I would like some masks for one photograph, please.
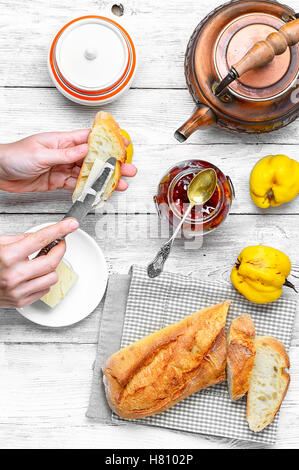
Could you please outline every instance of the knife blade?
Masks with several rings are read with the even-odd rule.
[[[68,218],[74,218],[81,222],[91,209],[99,203],[104,193],[106,187],[110,179],[113,172],[114,172],[117,160],[113,157],[110,157],[106,162],[103,167],[101,172],[96,180],[91,187],[85,190],[80,197],[76,200],[67,213],[61,220]],[[50,250],[56,246],[65,236],[55,240],[39,251],[35,258],[48,254]]]

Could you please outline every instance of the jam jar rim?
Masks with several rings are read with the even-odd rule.
[[[208,218],[204,219],[195,220],[188,217],[185,222],[195,224],[205,223],[204,224],[211,222],[214,218],[218,216],[222,206],[225,201],[224,199],[225,195],[222,183],[217,176],[217,182],[220,189],[220,195],[218,205],[217,203],[218,210],[215,210]],[[183,160],[168,168],[168,169],[164,174],[159,183],[157,189],[157,193],[158,195],[160,183],[163,178],[175,168],[188,164],[190,165],[193,162],[203,162],[211,165],[211,168],[218,170],[222,174],[225,179],[227,179],[227,177],[217,166],[210,162],[206,160],[198,159],[191,159]],[[172,211],[175,217],[180,221],[182,217],[176,209],[177,213],[173,210],[172,205],[169,200],[169,191],[172,184],[175,178],[170,182],[167,194],[167,200],[169,207]],[[192,168],[186,168],[186,172],[188,169],[188,173],[192,172]],[[181,175],[184,170],[180,171],[180,175]],[[206,170],[206,167],[202,168]],[[232,200],[229,204],[231,205]],[[232,198],[233,200],[233,193]]]
[[[224,200],[224,195],[223,186],[217,177],[217,185],[215,189],[219,188],[220,193],[218,202],[216,207],[214,211],[206,217],[196,218],[195,219],[190,216],[186,217],[186,222],[190,224],[195,225],[206,224],[212,221],[218,215],[221,210]],[[169,186],[167,193],[167,198],[168,204],[175,217],[179,220],[183,219],[184,214],[181,214],[177,208],[173,200],[173,192],[175,187],[182,177],[192,173],[192,169],[187,168],[174,177]],[[202,170],[199,170],[197,174]]]
[[[222,172],[223,173],[219,168],[209,162],[205,160],[195,159],[188,159],[186,160],[182,160],[171,166],[167,168],[167,169],[163,174],[157,186],[156,193],[153,197],[154,199],[158,195],[161,182],[165,177],[167,175],[175,168],[183,164],[184,164],[196,161],[204,161],[210,164],[215,168]]]
[[[228,214],[229,214],[232,203],[235,196],[235,191],[231,180],[229,176],[224,173],[221,169],[209,161],[199,158],[191,158],[182,160],[170,166],[162,175],[157,187],[156,195],[153,196],[153,198],[157,212],[161,220],[166,219],[169,224],[169,219],[166,215],[161,212],[161,208],[159,206],[158,199],[161,188],[161,184],[168,176],[173,170],[179,167],[189,166],[188,170],[190,170],[190,166],[191,164],[191,171],[192,171],[192,164],[197,163],[197,167],[200,163],[206,164],[218,171],[224,180],[227,180],[230,192],[230,196],[226,202],[225,196],[226,192],[224,188],[223,182],[218,179],[220,183],[219,187],[223,189],[224,193],[224,197],[222,201],[222,207],[228,203],[228,211],[225,217],[226,220]],[[199,232],[187,230],[193,236],[199,235],[204,236],[212,232],[220,227],[224,221],[223,219],[218,225],[203,231],[199,233]],[[172,211],[171,207],[169,206],[168,195],[167,193],[167,201],[168,208]],[[174,214],[176,220],[179,222],[180,219]],[[214,219],[210,219],[208,223],[212,223]],[[203,226],[206,226],[206,221],[204,221]],[[214,210],[213,216],[216,215]],[[209,158],[213,158],[212,154]],[[195,165],[193,168],[197,168]]]

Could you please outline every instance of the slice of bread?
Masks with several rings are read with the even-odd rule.
[[[290,375],[284,369],[290,367],[289,358],[282,343],[272,337],[262,336],[255,339],[256,356],[251,378],[247,402],[247,414],[246,418],[250,429],[255,432],[261,431],[272,422],[275,416],[278,411],[285,396],[290,382]]]
[[[232,321],[228,337],[227,348],[227,374],[228,390],[231,398],[234,402],[246,394],[249,388],[250,380],[254,363],[255,353],[254,341],[255,333],[254,323],[249,315],[242,315]]]
[[[80,172],[75,190],[73,194],[73,203],[81,196],[91,171],[96,160],[101,161],[103,165],[110,157],[115,157],[117,160],[116,168],[105,190],[104,196],[104,200],[108,199],[117,186],[121,174],[120,167],[121,163],[125,162],[126,158],[126,150],[123,138],[120,132],[119,126],[110,114],[102,111],[97,113],[92,128],[88,141],[89,151],[85,158]],[[101,171],[101,165],[97,165],[97,172]]]

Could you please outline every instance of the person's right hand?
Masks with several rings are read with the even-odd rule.
[[[46,255],[30,260],[27,258],[53,241],[62,237],[76,230],[79,225],[77,220],[70,218],[40,230],[34,233],[14,235],[0,235],[0,307],[23,307],[36,301],[49,292],[51,286],[57,283],[58,279],[56,269],[64,255],[66,247],[64,239]]]

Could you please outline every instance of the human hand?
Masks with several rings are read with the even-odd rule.
[[[0,235],[0,307],[23,307],[36,301],[49,292],[51,286],[57,283],[58,279],[56,269],[63,257],[66,249],[65,241],[63,240],[56,245],[47,255],[30,260],[27,258],[53,241],[75,231],[79,225],[77,220],[70,218],[40,230],[34,233],[14,235]]]
[[[87,142],[90,130],[78,130],[71,132],[45,133],[34,135],[13,143],[0,145],[0,189],[5,191],[17,193],[30,192],[41,192],[61,189],[74,190],[83,160],[88,151],[88,147]],[[126,176],[130,177],[135,176],[137,170],[134,165],[128,164],[122,164],[121,170],[122,176]],[[128,185],[126,181],[121,178],[117,190],[123,191],[127,189]],[[130,143],[124,138],[126,146]]]

